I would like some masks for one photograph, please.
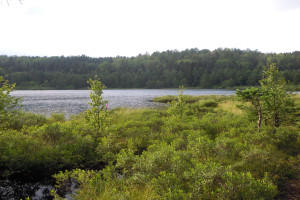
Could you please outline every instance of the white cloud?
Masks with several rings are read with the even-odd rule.
[[[292,10],[296,10],[298,9],[299,11],[300,7],[300,1],[298,0],[272,0],[274,1],[274,5],[275,9],[282,11]]]
[[[0,6],[1,31],[0,36],[0,53],[13,52],[29,55],[69,55],[110,56],[122,55],[127,56],[134,56],[140,53],[175,49],[182,50],[187,48],[212,49],[223,47],[247,49],[247,48],[270,52],[282,52],[299,50],[300,44],[298,38],[299,33],[298,20],[300,16],[298,10],[286,9],[286,5],[295,5],[292,0],[283,1],[279,0],[225,0],[162,0],[83,0],[24,0],[21,6],[17,1],[11,2],[9,6],[5,5]]]

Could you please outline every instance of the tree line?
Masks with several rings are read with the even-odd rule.
[[[5,75],[8,80],[12,83],[16,83],[17,89],[83,89],[88,87],[87,80],[96,76],[109,88],[178,88],[179,84],[187,87],[208,88],[229,88],[245,86],[254,86],[259,85],[259,81],[262,77],[262,72],[264,67],[272,63],[276,64],[286,80],[294,85],[300,85],[300,52],[284,53],[277,54],[273,53],[263,53],[258,51],[222,48],[211,51],[206,49],[201,50],[197,49],[189,49],[182,51],[171,50],[162,52],[155,52],[151,54],[141,54],[135,57],[106,57],[92,58],[84,55],[80,56],[64,57],[39,57],[17,56],[0,56],[0,67],[3,69],[0,75]]]

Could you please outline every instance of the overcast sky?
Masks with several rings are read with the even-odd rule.
[[[0,54],[13,55],[46,56],[74,56],[83,54],[91,57],[122,56],[135,56],[141,53],[170,50],[183,50],[189,48],[208,49],[213,50],[219,48],[233,48],[257,50],[263,52],[292,52],[300,49],[300,0],[23,0],[21,4],[16,0],[0,0]]]

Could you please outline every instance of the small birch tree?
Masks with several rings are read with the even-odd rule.
[[[178,95],[176,100],[174,100],[169,104],[171,105],[168,111],[169,111],[170,114],[175,115],[179,115],[180,119],[183,119],[184,115],[184,109],[186,102],[186,98],[183,94],[184,90],[184,86],[180,86],[179,89]]]
[[[265,118],[267,123],[271,123],[273,126],[278,127],[284,122],[288,122],[290,117],[293,113],[294,107],[295,107],[291,92],[288,91],[287,84],[283,76],[279,71],[275,64],[271,64],[270,66],[263,71],[263,78],[260,82],[262,88],[263,94],[262,99],[263,97],[263,107],[265,111]]]
[[[89,124],[95,129],[96,135],[98,137],[100,130],[104,127],[106,119],[107,118],[109,114],[108,107],[108,101],[104,100],[103,100],[102,96],[103,92],[103,89],[106,88],[104,84],[98,79],[94,80],[90,79],[87,81],[90,86],[90,91],[91,89],[90,96],[91,102],[89,102],[90,108],[87,112],[86,119]]]

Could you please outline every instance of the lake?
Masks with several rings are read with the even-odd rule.
[[[52,113],[63,113],[67,116],[78,114],[88,109],[89,94],[90,90],[14,90],[11,94],[17,97],[23,97],[22,105],[24,106],[24,110],[38,114],[42,114],[48,116]],[[140,108],[144,107],[151,108],[163,106],[161,103],[151,102],[154,97],[168,95],[177,95],[179,91],[178,89],[107,89],[103,91],[103,96],[104,100],[108,100],[108,104],[110,109],[121,107]],[[184,89],[184,95],[234,95],[235,90],[207,89]]]

